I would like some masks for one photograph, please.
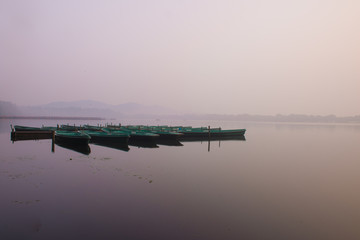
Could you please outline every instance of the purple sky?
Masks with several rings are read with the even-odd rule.
[[[340,116],[360,114],[360,1],[354,0],[251,0],[236,1],[220,0],[184,0],[180,1],[158,0],[91,1],[87,0],[55,1],[1,0],[0,8],[0,100],[13,102],[20,105],[32,105],[52,102],[90,99],[112,104],[131,102],[169,107],[175,109],[201,113],[300,114],[335,114]]]

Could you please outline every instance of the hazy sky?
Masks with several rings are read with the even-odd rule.
[[[58,1],[38,0],[0,0],[0,100],[10,101],[20,105],[30,105],[61,101],[92,99],[111,104],[130,102],[152,105],[159,105],[198,113],[303,114],[335,114],[340,116],[360,114],[360,0],[354,0],[210,0],[119,0],[115,1],[65,0]]]

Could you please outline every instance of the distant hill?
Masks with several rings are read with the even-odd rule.
[[[49,117],[70,117],[103,118],[107,119],[114,118],[119,119],[123,118],[162,119],[191,120],[219,120],[238,121],[261,122],[297,122],[320,123],[360,123],[360,115],[345,117],[338,117],[334,115],[321,116],[317,115],[292,114],[288,115],[264,115],[234,114],[230,115],[218,114],[183,114],[167,108],[159,106],[150,106],[134,103],[126,103],[115,105],[108,104],[96,101],[88,100],[81,101],[61,102],[53,102],[48,104],[33,106],[17,106],[10,102],[0,101],[0,117],[8,116]]]
[[[4,101],[0,101],[0,116],[8,116],[19,115],[21,112],[16,105],[10,102]]]
[[[141,115],[146,114],[156,115],[167,114],[173,114],[177,113],[173,110],[159,106],[148,106],[140,104],[134,103],[126,103],[117,105],[113,105],[91,100],[80,100],[82,101],[59,102],[54,102],[47,104],[42,105],[21,107],[21,111],[24,115],[33,116],[68,116],[91,117],[114,118],[121,118],[128,115],[141,114]]]

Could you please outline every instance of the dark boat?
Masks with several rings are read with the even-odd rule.
[[[55,132],[55,140],[59,143],[63,143],[77,145],[87,145],[89,142],[91,138],[90,136],[84,133],[77,131],[69,131],[59,130]]]

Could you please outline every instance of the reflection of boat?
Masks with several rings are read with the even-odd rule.
[[[52,139],[53,135],[53,131],[14,131],[16,132],[11,132],[11,141],[29,140],[35,140],[48,139]]]
[[[80,145],[86,145],[88,144],[91,137],[88,135],[84,133],[77,131],[67,131],[59,130],[55,132],[55,140],[58,142],[62,142],[67,144]]]
[[[126,152],[130,150],[130,149],[127,143],[116,142],[102,141],[104,142],[100,141],[96,141],[98,142],[94,143],[95,145],[104,146],[102,147],[107,147],[120,150],[125,151],[126,151]]]
[[[129,134],[126,134],[128,133],[118,131],[110,132],[97,131],[85,130],[84,133],[85,133],[91,137],[90,141],[91,143],[95,143],[100,142],[100,143],[104,142],[108,142],[117,143],[127,144],[129,139]]]
[[[130,138],[128,144],[128,145],[133,146],[144,148],[156,148],[160,147],[156,144],[156,141],[140,140],[135,139],[131,137]]]
[[[246,141],[246,139],[244,135],[241,135],[237,136],[211,136],[210,138],[206,137],[192,137],[194,136],[188,137],[183,137],[178,141],[183,142],[197,142],[204,141],[202,142],[213,141],[235,141]]]
[[[180,142],[179,141],[179,140],[171,138],[167,139],[164,139],[160,138],[155,141],[156,143],[156,144],[160,145],[173,146],[182,146],[184,145]]]
[[[55,144],[61,147],[71,150],[87,155],[89,155],[91,152],[90,146],[87,144],[71,144],[63,142],[58,142],[58,140],[55,140]]]

